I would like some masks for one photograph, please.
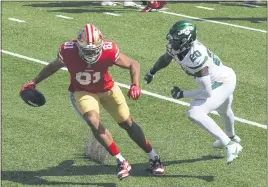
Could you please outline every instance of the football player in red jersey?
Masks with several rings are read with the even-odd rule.
[[[116,160],[118,164],[117,169],[117,175],[120,180],[128,176],[131,169],[129,162],[122,156],[114,141],[110,132],[101,124],[99,113],[99,105],[102,105],[107,112],[114,118],[121,128],[125,129],[131,139],[142,149],[148,154],[149,161],[153,175],[164,175],[164,169],[159,156],[152,148],[149,142],[145,137],[141,128],[137,123],[132,120],[127,103],[123,94],[117,84],[113,81],[108,72],[109,67],[116,65],[122,68],[129,69],[132,83],[128,92],[128,97],[134,100],[138,99],[141,93],[139,85],[140,67],[139,63],[120,52],[118,46],[112,41],[104,40],[100,30],[92,24],[86,24],[79,32],[77,36],[77,40],[66,42],[60,46],[57,58],[42,69],[41,71],[33,80],[22,86],[21,90],[29,88],[35,89],[36,85],[63,67],[67,67],[70,77],[70,86],[69,84],[70,99],[73,106],[88,124],[91,129],[94,136],[98,141]]]
[[[143,10],[142,8],[141,12],[150,12],[154,9],[157,10],[163,8],[167,3],[167,1],[161,1],[153,0],[149,0],[148,2],[147,0],[147,5]]]

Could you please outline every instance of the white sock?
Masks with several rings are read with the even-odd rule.
[[[121,153],[118,154],[114,156],[114,157],[121,162],[122,162],[126,159],[121,155]]]
[[[221,128],[217,125],[215,121],[206,114],[205,113],[197,112],[191,112],[191,110],[188,114],[189,119],[204,129],[210,134],[215,137],[215,138],[219,140],[225,145],[226,145],[231,141],[230,139]]]
[[[158,156],[156,152],[152,149],[151,152],[148,153],[148,157],[149,159],[153,159],[154,160],[156,155],[157,156]]]
[[[234,117],[235,117],[233,112],[230,108],[227,112],[228,113],[222,114],[220,114],[221,120],[223,124],[225,133],[226,133],[228,137],[232,137],[235,136],[234,123],[235,119],[234,121]]]

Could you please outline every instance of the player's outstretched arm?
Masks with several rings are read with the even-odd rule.
[[[151,83],[153,79],[155,73],[160,70],[168,66],[171,62],[173,58],[174,57],[170,56],[166,51],[166,53],[159,57],[159,58],[152,68],[147,72],[144,78],[147,84]]]
[[[141,93],[141,90],[139,86],[140,70],[140,65],[137,61],[132,59],[120,52],[118,57],[116,61],[115,60],[115,65],[116,65],[120,67],[125,69],[129,69],[130,70],[131,82],[131,86],[128,92],[129,99],[130,98],[134,100],[136,100],[140,97]]]
[[[40,83],[42,81],[53,74],[61,68],[65,66],[65,64],[58,58],[55,59],[55,60],[51,62],[43,68],[40,72],[32,81],[36,84]]]
[[[154,74],[158,71],[168,66],[171,62],[173,58],[174,57],[170,56],[167,52],[165,53],[161,56],[159,58],[155,64],[154,65],[152,69],[150,70],[152,74]]]
[[[58,58],[56,59],[44,67],[40,72],[34,79],[23,85],[22,84],[21,91],[29,88],[31,89],[35,89],[36,85],[37,84],[51,75],[57,71],[61,68],[65,66],[63,62],[58,59],[60,58]]]

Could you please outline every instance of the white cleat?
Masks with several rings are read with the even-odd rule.
[[[117,166],[117,170],[118,174],[117,172],[117,177],[121,180],[129,176],[129,173],[131,169],[131,167],[128,161],[126,160],[122,161],[124,162],[116,161],[118,162]]]
[[[144,7],[140,5],[133,2],[124,2],[123,5],[124,7],[133,8],[142,8]]]
[[[226,148],[225,147],[225,146],[220,140],[216,140],[213,144],[213,148],[222,149]],[[236,134],[231,140],[234,142],[239,143],[241,142],[241,140]]]
[[[226,158],[227,164],[230,164],[233,160],[237,158],[239,153],[241,152],[243,148],[242,147],[240,144],[232,141],[230,141],[230,142],[226,147],[226,156],[227,154]]]
[[[109,1],[102,1],[101,4],[103,6],[116,6],[116,3]]]

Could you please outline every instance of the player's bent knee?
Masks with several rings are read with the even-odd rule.
[[[202,118],[202,113],[199,111],[193,110],[189,110],[191,111],[188,111],[187,115],[189,120],[194,121],[192,122],[199,121],[200,118]]]
[[[87,123],[90,127],[94,127],[98,126],[100,122],[99,115],[96,111],[91,111],[87,112],[83,115]]]

